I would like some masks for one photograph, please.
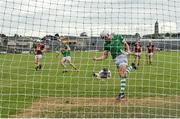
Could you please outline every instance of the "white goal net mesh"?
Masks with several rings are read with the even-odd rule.
[[[179,118],[180,116],[180,25],[180,0],[1,0],[0,3],[0,117],[20,117],[63,118],[138,118],[159,118]],[[100,61],[94,61],[93,58],[99,58],[105,50],[105,42],[99,35],[104,30],[108,31],[108,35],[115,39],[116,34],[122,35],[129,45],[132,54],[128,56],[128,67],[133,61],[136,65],[138,69],[133,72],[128,74],[127,78],[119,76],[119,72],[112,58],[112,48],[120,48],[111,42],[109,47],[111,53],[106,60]],[[140,40],[141,52],[141,58],[135,57],[137,44]],[[105,68],[111,72],[111,76],[103,76],[106,74],[98,73]],[[153,52],[148,50],[150,40],[153,45]],[[152,63],[148,60],[152,54]],[[116,99],[120,94],[120,99]]]

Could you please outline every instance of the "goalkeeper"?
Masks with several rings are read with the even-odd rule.
[[[101,39],[105,40],[104,46],[104,50],[103,54],[99,57],[94,57],[93,60],[96,61],[101,61],[108,58],[110,51],[113,60],[117,67],[120,78],[120,90],[119,94],[116,99],[119,100],[123,99],[125,96],[126,78],[128,77],[128,73],[136,69],[136,66],[133,62],[131,66],[128,66],[128,61],[127,56],[130,52],[130,49],[128,44],[125,40],[121,35],[115,35],[117,34],[110,35],[108,32],[104,31],[100,34],[101,38]],[[126,51],[123,50],[127,49],[126,50]]]
[[[111,71],[106,68],[104,68],[98,73],[93,73],[93,76],[97,79],[107,79],[111,78]]]

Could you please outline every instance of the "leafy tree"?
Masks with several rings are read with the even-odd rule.
[[[170,33],[166,33],[165,36],[166,37],[170,37]]]
[[[17,38],[20,36],[18,34],[14,34],[14,37]]]
[[[0,34],[0,37],[6,37],[6,35],[4,34]]]
[[[140,38],[141,37],[139,33],[136,33],[135,36],[136,38]]]
[[[57,37],[59,37],[59,34],[57,33],[54,35]]]

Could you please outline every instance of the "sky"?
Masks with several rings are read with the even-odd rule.
[[[159,29],[161,33],[168,33],[180,32],[180,0],[0,0],[0,32],[5,34],[10,35],[18,34],[24,36],[37,36],[42,37],[49,34],[53,35],[57,33],[61,35],[78,35],[82,32],[86,32],[90,36],[98,36],[102,30],[106,30],[113,33],[126,34],[131,34],[140,33],[141,35],[150,34],[154,33],[154,24],[158,19],[159,25]]]

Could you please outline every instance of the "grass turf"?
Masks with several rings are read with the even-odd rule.
[[[114,98],[118,94],[119,90],[119,80],[117,72],[112,60],[111,57],[103,62],[94,62],[92,59],[94,55],[98,56],[101,54],[98,52],[71,52],[72,61],[76,64],[80,71],[76,72],[70,71],[66,73],[62,73],[63,69],[60,65],[58,65],[59,58],[57,58],[55,53],[48,53],[43,56],[42,63],[43,67],[42,71],[35,71],[34,66],[34,56],[31,54],[4,54],[0,55],[0,117],[8,117],[16,114],[26,108],[30,106],[35,101],[43,97],[81,97],[92,98],[98,97],[103,99],[106,98]],[[168,97],[172,98],[180,96],[180,53],[176,52],[157,52],[153,58],[153,65],[147,65],[146,62],[145,56],[143,53],[140,66],[137,71],[130,74],[127,82],[126,95],[129,99],[138,98],[140,99],[150,97]],[[79,107],[75,109],[69,110],[67,113],[65,110],[57,109],[57,111],[50,112],[46,112],[46,117],[148,117],[180,117],[180,106],[179,102],[172,102],[171,106],[171,102],[167,109],[165,105],[151,107],[147,106],[139,107],[138,105],[120,107],[121,113],[119,113],[119,107],[110,106],[107,111],[107,106],[102,106],[98,108],[98,104],[97,106],[98,110],[93,108],[93,113],[88,113],[88,110],[92,110],[92,107]],[[112,79],[103,81],[95,80],[92,76],[93,72],[99,72],[104,66],[110,69],[112,73]],[[133,56],[129,56],[129,62],[133,62]],[[40,117],[45,117],[43,111]],[[103,114],[103,113],[106,109],[107,114]],[[71,70],[70,65],[67,69]],[[164,103],[162,99],[162,103]]]

